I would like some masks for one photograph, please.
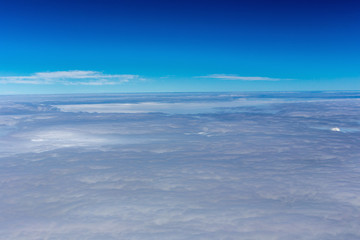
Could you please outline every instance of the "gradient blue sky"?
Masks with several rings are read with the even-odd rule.
[[[360,3],[356,1],[263,1],[259,0],[245,1],[108,1],[63,1],[18,1],[1,1],[0,14],[0,94],[27,93],[125,92],[192,91],[250,91],[341,90],[360,90]]]

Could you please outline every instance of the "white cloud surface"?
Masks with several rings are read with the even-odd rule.
[[[360,131],[359,112],[360,100],[355,98],[343,99],[324,99],[320,101],[305,101],[303,93],[297,101],[291,101],[272,95],[270,99],[278,97],[281,101],[270,101],[266,104],[232,105],[234,99],[241,96],[221,94],[121,95],[93,96],[79,95],[57,96],[28,96],[0,97],[0,210],[0,239],[28,240],[43,239],[131,239],[135,240],[178,239],[198,240],[237,239],[255,240],[260,239],[283,240],[293,239],[310,240],[360,240],[360,186],[359,147]],[[111,110],[120,106],[110,106],[110,111],[77,111],[63,112],[46,105],[70,104],[70,110],[84,103],[102,109],[107,107],[98,103],[130,104],[125,107],[136,112],[124,112]],[[181,108],[198,108],[199,101],[204,105],[209,105],[206,112],[185,114]],[[165,112],[170,108],[175,110],[170,114],[138,111],[147,108]],[[220,112],[211,108],[218,98],[217,104],[228,105]],[[341,132],[329,131],[335,127],[340,128]]]
[[[41,84],[52,84],[75,85],[113,85],[128,82],[131,80],[143,80],[139,75],[125,74],[106,74],[96,71],[90,71],[72,70],[70,71],[41,72],[35,73],[31,75],[23,76],[0,76],[0,84],[32,84],[36,85]]]

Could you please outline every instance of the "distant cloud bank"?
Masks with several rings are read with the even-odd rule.
[[[60,84],[63,85],[86,85],[91,86],[113,85],[117,85],[132,81],[140,80],[141,81],[146,79],[138,75],[132,74],[105,74],[101,72],[96,71],[70,70],[68,71],[38,72],[28,75],[0,76],[0,84],[19,84],[42,85]],[[292,79],[276,78],[265,77],[255,76],[242,76],[230,74],[209,74],[211,75],[197,76],[193,78],[203,78],[214,79],[227,80],[250,81],[271,81],[290,80]],[[160,77],[162,78],[168,78],[167,77]]]
[[[229,74],[210,74],[212,75],[200,76],[196,77],[199,78],[208,78],[226,80],[231,80],[250,81],[275,81],[286,80],[290,80],[290,79],[272,78],[267,77],[251,76],[241,76]]]
[[[35,84],[33,85],[41,84],[53,84],[76,85],[113,85],[128,82],[131,80],[143,80],[140,76],[136,75],[126,74],[104,74],[100,72],[96,71],[90,71],[73,70],[69,71],[65,71],[43,72],[38,72],[31,75],[25,76],[0,76],[0,84]]]

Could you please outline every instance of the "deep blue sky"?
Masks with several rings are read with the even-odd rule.
[[[1,1],[0,14],[0,94],[14,93],[93,92],[184,91],[304,90],[360,90],[360,3],[356,1],[183,1],[34,1]],[[128,74],[136,76],[126,82],[114,83],[116,75],[110,83],[99,83],[101,76],[94,79],[86,78],[82,84],[74,84],[72,80],[62,76],[60,81],[55,76],[45,82],[34,77],[31,84],[26,82],[28,76],[34,76],[39,72],[75,71],[74,70],[99,72],[99,74],[114,75]],[[245,80],[240,77],[258,77],[256,81]],[[12,82],[15,75],[23,81]],[[74,81],[83,81],[84,78],[78,76]],[[264,76],[274,81],[263,80]],[[63,84],[69,80],[72,84]]]

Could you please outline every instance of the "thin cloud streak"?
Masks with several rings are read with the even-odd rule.
[[[90,71],[73,70],[69,71],[42,72],[38,72],[28,76],[0,76],[0,84],[30,84],[34,85],[45,84],[52,84],[75,85],[114,85],[123,83],[128,82],[131,80],[145,80],[138,75],[126,74],[104,74],[100,72],[94,71]]]
[[[268,77],[250,76],[243,76],[224,74],[210,74],[212,75],[201,76],[195,77],[198,78],[208,78],[215,79],[228,80],[232,80],[249,81],[276,81],[287,80],[291,80],[291,79],[273,78]]]

